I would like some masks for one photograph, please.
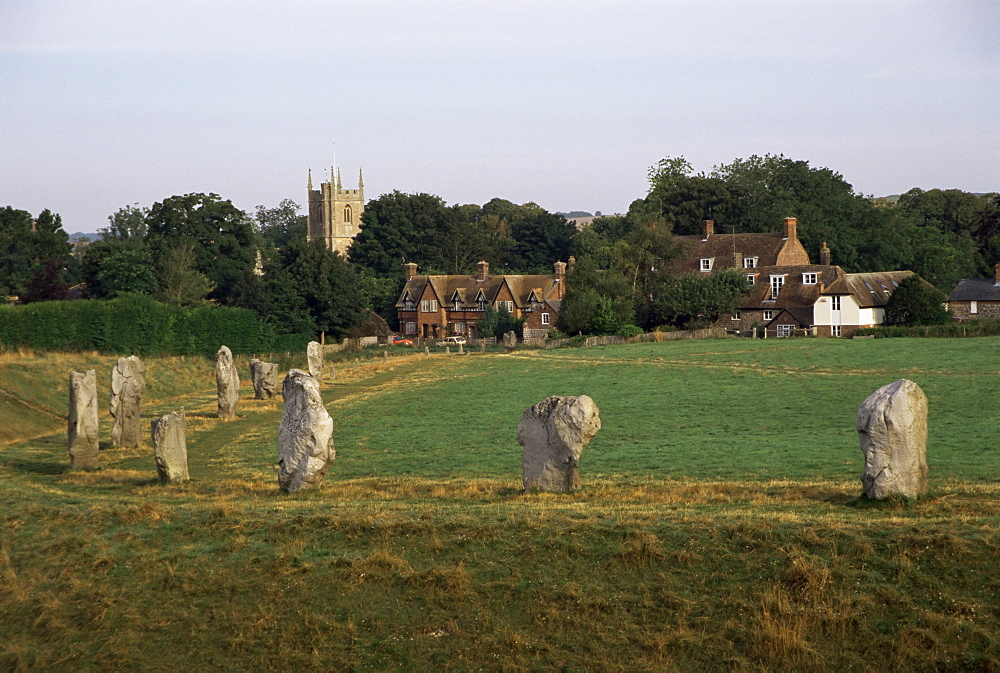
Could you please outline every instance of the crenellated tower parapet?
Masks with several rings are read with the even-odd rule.
[[[307,183],[308,199],[308,213],[307,240],[323,240],[327,248],[346,257],[347,251],[358,232],[364,207],[364,196],[363,175],[359,169],[358,189],[343,189],[339,169],[334,165],[330,170],[328,181],[320,183],[320,189],[314,189],[310,169]]]

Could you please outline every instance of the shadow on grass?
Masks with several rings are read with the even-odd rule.
[[[0,458],[0,464],[15,470],[30,474],[45,475],[60,475],[69,471],[68,458],[68,453],[66,462],[50,460],[33,460],[25,458],[20,458],[8,457]]]

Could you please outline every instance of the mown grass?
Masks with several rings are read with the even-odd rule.
[[[1000,340],[919,340],[672,343],[458,358],[407,356],[340,368],[323,392],[335,420],[338,457],[320,491],[287,496],[277,490],[274,466],[281,403],[242,399],[235,422],[215,420],[212,363],[199,359],[150,361],[149,417],[185,403],[192,483],[157,486],[149,448],[102,451],[102,470],[73,473],[66,468],[65,425],[0,448],[0,668],[59,670],[201,668],[234,670],[299,667],[311,670],[873,670],[996,670],[1000,665],[1000,584],[996,572],[1000,519],[1000,467],[989,441],[1000,397],[992,355]],[[857,405],[870,391],[903,375],[920,383],[931,401],[931,496],[919,502],[868,503],[858,498],[861,460],[853,425]],[[525,494],[519,490],[520,450],[513,435],[520,412],[547,394],[590,394],[601,408],[603,428],[582,457],[583,490],[571,495]],[[0,389],[28,390],[19,380],[64,387],[62,392],[34,392],[30,403],[54,417],[64,412],[68,369],[110,365],[92,355],[17,358],[0,363]],[[103,437],[111,429],[102,405]]]

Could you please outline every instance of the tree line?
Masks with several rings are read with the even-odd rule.
[[[148,207],[126,206],[112,215],[100,238],[74,255],[59,215],[46,210],[36,217],[10,206],[0,209],[0,295],[30,302],[63,298],[74,285],[84,297],[107,299],[139,293],[176,306],[225,305],[251,309],[280,334],[325,332],[338,338],[360,324],[371,307],[394,325],[394,305],[403,281],[403,262],[417,262],[422,273],[472,274],[479,259],[488,260],[494,273],[550,273],[554,261],[576,257],[557,326],[565,332],[605,333],[663,325],[684,326],[730,313],[746,288],[743,273],[675,276],[668,262],[682,253],[676,236],[700,233],[703,219],[713,219],[719,233],[776,232],[784,216],[797,216],[799,237],[812,256],[826,240],[836,263],[849,272],[911,269],[946,292],[962,277],[988,276],[1000,258],[1000,195],[967,193],[956,189],[911,190],[892,200],[859,194],[836,171],[780,156],[742,158],[697,174],[683,157],[665,158],[649,169],[647,195],[635,200],[625,215],[598,217],[581,228],[533,203],[519,205],[497,197],[484,204],[447,204],[437,195],[393,191],[368,202],[347,259],[307,240],[305,218],[291,199],[247,214],[215,194],[174,195]]]

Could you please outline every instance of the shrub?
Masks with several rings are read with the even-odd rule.
[[[644,333],[642,329],[635,325],[628,324],[623,326],[618,330],[618,334],[623,337],[630,338],[639,336]]]

